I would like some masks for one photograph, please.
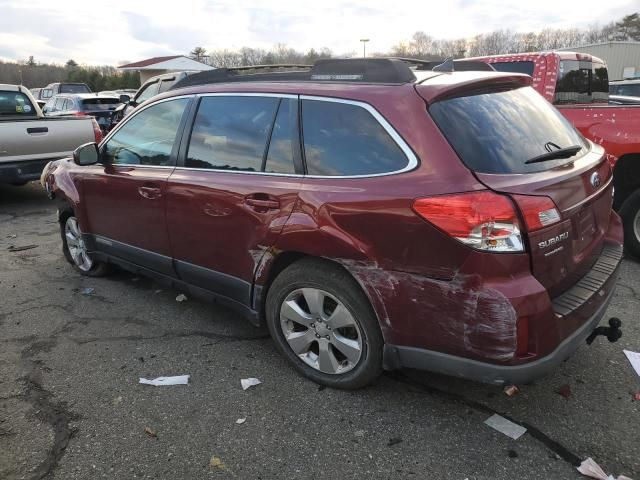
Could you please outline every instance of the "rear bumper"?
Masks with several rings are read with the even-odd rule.
[[[0,183],[18,184],[39,179],[45,165],[49,162],[56,159],[47,158],[49,159],[4,163],[0,163]]]
[[[528,363],[516,365],[499,365],[486,363],[471,359],[423,349],[385,344],[384,353],[384,364],[388,369],[405,367],[437,372],[456,377],[468,379],[491,384],[523,384],[545,375],[556,366],[568,358],[586,339],[596,327],[602,318],[613,296],[614,289],[610,290],[605,300],[588,320],[570,336],[565,339],[552,353],[542,358]]]

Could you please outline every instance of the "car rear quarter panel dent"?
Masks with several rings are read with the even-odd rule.
[[[426,344],[418,341],[420,347],[443,349],[447,351],[500,361],[512,360],[516,350],[516,326],[517,314],[510,300],[499,290],[483,285],[479,275],[458,273],[452,280],[440,280],[404,272],[383,270],[374,262],[368,262],[337,259],[358,281],[368,295],[387,331],[388,337],[393,337],[393,331],[414,332],[415,338],[426,339]],[[385,341],[394,342],[390,338]],[[437,339],[436,343],[429,341]]]

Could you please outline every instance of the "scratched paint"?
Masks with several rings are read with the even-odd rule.
[[[509,300],[499,291],[484,285],[481,276],[457,273],[452,281],[445,281],[403,272],[383,270],[374,262],[356,261],[342,259],[338,261],[349,270],[372,298],[375,305],[382,305],[382,311],[378,308],[378,314],[386,325],[393,329],[401,328],[410,331],[430,331],[446,336],[449,341],[460,349],[474,355],[490,359],[505,361],[514,357],[517,345],[516,326],[517,315]],[[392,313],[387,311],[385,304],[392,300],[402,300],[406,310],[401,319],[391,318]]]

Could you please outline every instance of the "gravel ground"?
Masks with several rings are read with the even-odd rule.
[[[298,376],[278,354],[267,336],[228,310],[192,299],[179,303],[175,299],[179,292],[162,288],[149,280],[122,272],[103,279],[84,278],[74,272],[62,257],[54,203],[48,201],[36,183],[21,188],[0,186],[0,479],[201,478],[263,479],[304,478],[557,479],[582,478],[572,463],[591,456],[609,473],[640,478],[640,401],[632,400],[632,393],[640,390],[640,380],[623,356],[622,349],[640,350],[640,265],[625,258],[618,290],[606,315],[623,319],[623,338],[614,345],[599,337],[591,347],[582,346],[574,356],[549,375],[508,398],[499,388],[417,371],[388,372],[373,386],[353,393],[322,388]],[[496,411],[529,428],[527,433],[516,441],[486,426],[483,421]],[[190,385],[167,387],[140,386],[138,378],[190,374]],[[243,392],[240,378],[257,377],[264,383]],[[572,394],[566,399],[555,391],[567,384]],[[18,252],[8,252],[11,245],[38,247]],[[82,294],[84,288],[96,289],[91,295]]]

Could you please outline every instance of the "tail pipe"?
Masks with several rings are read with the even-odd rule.
[[[610,327],[606,327],[600,326],[593,330],[593,331],[586,340],[587,345],[591,345],[597,336],[601,335],[606,336],[609,341],[613,343],[620,339],[622,335],[622,332],[620,328],[622,323],[620,319],[615,317],[611,317],[608,322]]]

